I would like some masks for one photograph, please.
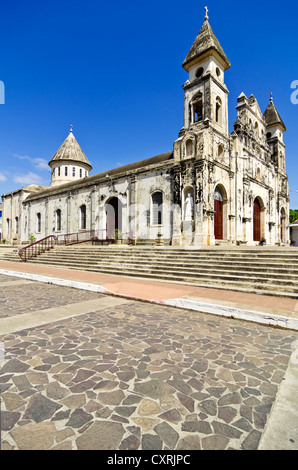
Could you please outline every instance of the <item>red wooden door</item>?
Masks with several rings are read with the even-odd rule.
[[[260,221],[261,210],[259,201],[257,199],[254,201],[253,214],[253,240],[256,241],[260,241],[261,239],[261,219]]]
[[[214,229],[215,239],[222,240],[223,238],[223,201],[222,201],[215,199],[214,202],[214,212],[215,210],[214,219]]]
[[[284,243],[284,220],[285,220],[282,214],[280,221],[281,235],[281,242]]]

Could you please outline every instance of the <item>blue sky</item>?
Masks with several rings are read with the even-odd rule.
[[[264,112],[272,90],[275,104],[288,129],[285,135],[288,174],[291,192],[291,208],[298,208],[297,139],[298,105],[291,103],[291,83],[298,78],[297,47],[297,29],[298,3],[293,1],[248,1],[191,0],[183,2],[177,0],[123,1],[104,2],[96,0],[52,0],[48,2],[37,0],[0,0],[1,12],[0,53],[0,80],[5,84],[5,104],[0,106],[0,195],[34,182],[48,186],[50,179],[48,162],[69,133],[70,124],[73,124],[74,134],[93,167],[93,174],[121,165],[170,151],[183,123],[183,84],[188,78],[181,65],[204,21],[204,5],[208,5],[210,23],[232,64],[225,77],[229,92],[229,127],[231,132],[236,116],[237,98],[242,91],[248,96],[254,94]]]

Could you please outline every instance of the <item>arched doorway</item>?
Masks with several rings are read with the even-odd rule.
[[[214,197],[214,235],[216,240],[223,240],[223,212],[224,200],[223,195],[221,189],[217,186],[215,190]]]
[[[113,239],[117,238],[115,231],[121,232],[122,228],[122,205],[120,200],[116,197],[112,197],[106,204],[106,210],[105,208],[106,216],[106,237],[109,239]]]
[[[253,212],[253,241],[260,241],[261,239],[261,206],[258,198],[257,197],[254,201]]]
[[[285,224],[286,216],[284,208],[281,209],[280,220],[280,239],[281,243],[285,243]]]

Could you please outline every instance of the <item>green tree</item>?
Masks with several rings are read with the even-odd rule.
[[[298,219],[298,210],[296,210],[290,209],[290,223],[291,223]]]

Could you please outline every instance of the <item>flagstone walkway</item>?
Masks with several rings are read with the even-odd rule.
[[[177,308],[98,293],[0,275],[0,340],[4,344],[5,360],[0,371],[1,411],[1,441],[3,450],[18,449],[42,450],[53,449],[140,450],[257,449],[266,429],[266,425],[287,371],[290,358],[298,343],[297,332]],[[286,437],[288,448],[298,449],[297,436],[291,435]]]

